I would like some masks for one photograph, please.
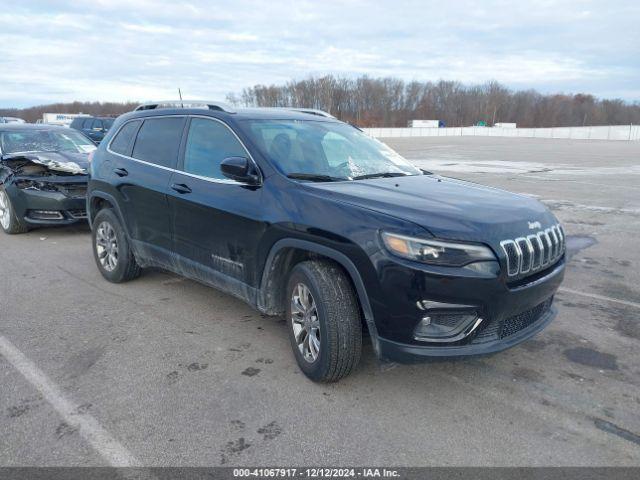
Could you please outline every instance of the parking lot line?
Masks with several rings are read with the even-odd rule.
[[[570,289],[564,287],[560,287],[559,291],[582,296],[588,297],[594,299],[615,303],[640,309],[640,303],[637,303],[605,296],[597,294],[582,292]]]
[[[40,369],[5,337],[0,336],[0,354],[36,388],[65,421],[69,425],[78,428],[79,432],[104,459],[111,466],[122,467],[141,466],[140,462],[90,415],[82,412],[78,405],[66,398],[57,385],[50,380]]]

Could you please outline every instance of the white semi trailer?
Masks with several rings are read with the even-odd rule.
[[[77,114],[59,113],[43,113],[42,123],[52,125],[69,126],[76,117],[87,116],[91,115],[81,113]]]

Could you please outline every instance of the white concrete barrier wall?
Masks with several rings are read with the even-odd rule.
[[[640,140],[640,125],[612,125],[610,126],[568,127],[544,128],[508,128],[466,127],[430,128],[368,128],[362,129],[368,134],[377,138],[412,137],[453,136],[485,136],[541,138],[594,140],[612,140],[621,141]]]

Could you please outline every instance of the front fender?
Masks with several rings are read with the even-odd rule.
[[[329,258],[333,260],[343,267],[350,277],[356,290],[357,295],[365,318],[376,354],[379,353],[378,336],[373,313],[368,294],[361,275],[356,266],[346,255],[339,251],[321,244],[306,240],[294,238],[284,238],[277,241],[270,249],[262,274],[260,285],[260,292],[258,298],[258,308],[263,311],[268,310],[270,288],[269,281],[269,277],[277,257],[279,253],[286,249],[293,248],[317,254]]]

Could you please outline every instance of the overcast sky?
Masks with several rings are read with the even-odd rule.
[[[423,1],[399,0],[387,1],[329,0],[307,1],[214,1],[104,0],[61,1],[3,0],[0,15],[0,106],[26,106],[57,101],[84,100],[140,100],[175,98],[179,86],[188,98],[224,99],[226,94],[256,84],[272,84],[319,74],[394,76],[409,80],[459,80],[466,83],[481,83],[493,78],[515,89],[535,88],[543,92],[587,92],[603,97],[617,97],[640,102],[640,1],[517,1]]]

